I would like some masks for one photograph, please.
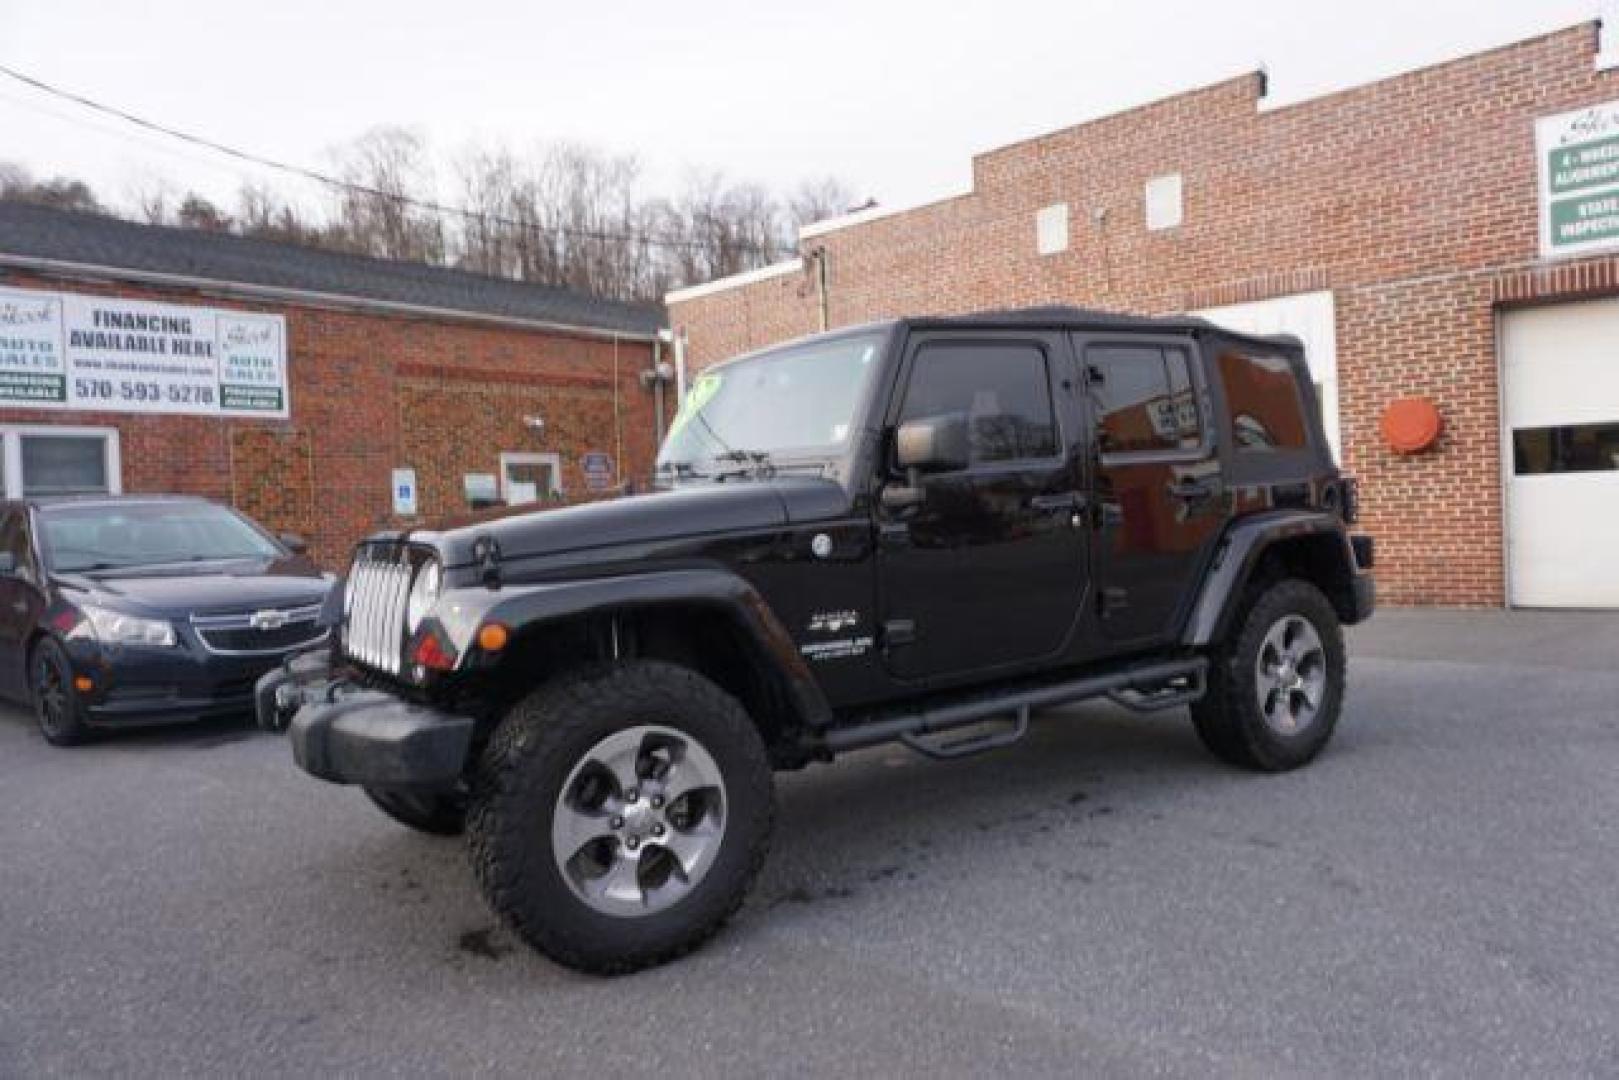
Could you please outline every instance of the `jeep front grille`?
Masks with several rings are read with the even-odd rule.
[[[401,672],[408,595],[411,583],[411,565],[405,548],[367,545],[360,548],[350,569],[344,600],[345,612],[342,639],[345,654],[362,665],[396,675]]]

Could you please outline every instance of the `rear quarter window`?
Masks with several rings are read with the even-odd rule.
[[[1256,454],[1305,449],[1309,446],[1308,427],[1303,403],[1292,367],[1287,358],[1226,349],[1219,354],[1217,364],[1224,391],[1234,447],[1237,452]]]

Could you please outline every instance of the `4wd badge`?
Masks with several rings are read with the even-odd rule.
[[[811,617],[807,629],[812,633],[834,633],[857,626],[859,622],[859,613],[853,610],[839,610],[835,611],[815,613]]]

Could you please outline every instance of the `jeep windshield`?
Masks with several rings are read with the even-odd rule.
[[[886,337],[885,332],[871,332],[791,346],[723,365],[703,373],[691,386],[659,455],[657,469],[661,482],[755,475],[794,465],[823,465],[843,455]]]

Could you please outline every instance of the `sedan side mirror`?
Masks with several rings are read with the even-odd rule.
[[[896,436],[896,454],[898,466],[908,471],[935,472],[965,469],[969,463],[968,423],[966,413],[956,412],[908,421],[899,426]]]
[[[305,555],[308,551],[308,544],[304,537],[296,533],[284,532],[277,536],[281,543],[295,555]]]

